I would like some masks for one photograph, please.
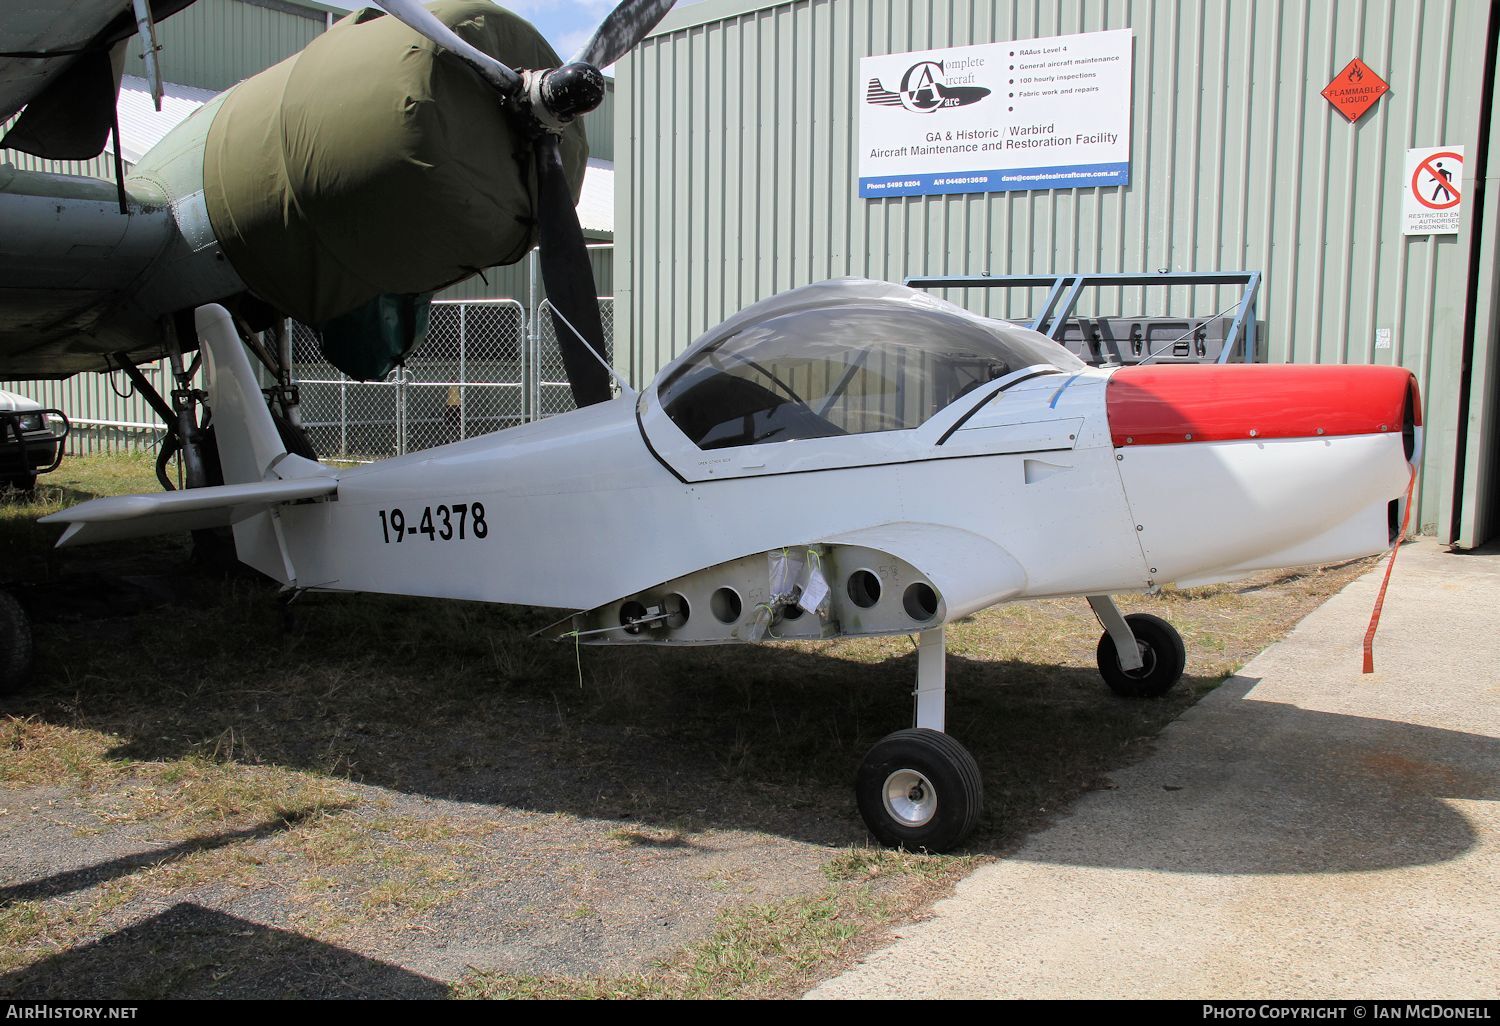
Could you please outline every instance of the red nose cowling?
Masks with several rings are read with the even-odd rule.
[[[1406,431],[1421,424],[1420,402],[1414,376],[1404,368],[1381,366],[1229,365],[1166,365],[1123,368],[1111,376],[1107,391],[1107,413],[1115,447],[1237,440],[1329,437]]]

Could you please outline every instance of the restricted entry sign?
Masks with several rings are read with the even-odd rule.
[[[1456,234],[1459,229],[1462,194],[1466,186],[1463,180],[1464,150],[1462,146],[1440,146],[1407,150],[1406,170],[1402,182],[1404,235]]]

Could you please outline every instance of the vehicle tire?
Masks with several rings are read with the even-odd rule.
[[[1107,631],[1101,636],[1096,654],[1099,671],[1105,682],[1117,696],[1131,698],[1152,698],[1161,696],[1180,680],[1185,668],[1186,658],[1183,640],[1175,628],[1162,618],[1150,614],[1134,613],[1125,617],[1139,645],[1144,664],[1140,670],[1126,671],[1121,668],[1115,645]]]
[[[283,444],[289,453],[314,461],[318,461],[318,455],[309,435],[303,427],[285,418],[276,410],[272,409],[271,414],[279,435]]]
[[[29,620],[19,603],[8,593],[0,591],[0,694],[14,691],[29,677],[32,667],[33,647]]]
[[[303,428],[282,417],[276,410],[271,409],[271,416],[282,443],[289,453],[315,461],[319,458],[309,436]],[[201,430],[201,449],[204,461],[206,482],[210,485],[221,485],[225,483],[215,427],[211,424]]]
[[[944,853],[960,845],[976,827],[984,803],[980,772],[971,754],[957,741],[943,732],[918,727],[893,733],[874,745],[860,765],[855,786],[858,809],[871,833],[885,846]]]
[[[24,474],[8,476],[5,482],[8,487],[20,493],[28,495],[34,492],[38,479],[36,474]]]

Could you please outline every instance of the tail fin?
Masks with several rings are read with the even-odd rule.
[[[326,470],[315,463],[288,453],[268,408],[244,346],[227,311],[220,305],[205,305],[195,312],[196,327],[207,359],[213,424],[226,485],[256,483],[275,478],[295,478],[326,475]]]
[[[231,489],[238,485],[266,487],[273,482],[337,478],[330,468],[288,452],[264,398],[244,346],[227,311],[219,305],[205,305],[195,312],[196,327],[203,349],[207,355],[214,428],[225,484]],[[236,550],[241,561],[290,587],[296,585],[297,573],[281,528],[279,508],[272,506],[253,513],[243,511],[232,519]]]
[[[289,586],[297,587],[297,572],[280,522],[281,508],[290,503],[337,499],[338,479],[335,470],[287,452],[230,317],[221,306],[206,306],[196,310],[196,326],[209,363],[215,428],[226,484],[159,494],[98,498],[42,518],[42,522],[68,524],[59,546],[125,539],[175,531],[231,526],[240,560]]]

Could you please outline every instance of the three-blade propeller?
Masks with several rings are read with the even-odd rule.
[[[460,38],[417,0],[374,0],[384,10],[420,34],[467,62],[508,102],[505,107],[522,120],[532,140],[538,187],[537,208],[541,272],[553,314],[560,352],[576,404],[581,407],[610,399],[610,380],[595,281],[561,157],[558,133],[566,124],[596,108],[603,100],[605,85],[601,68],[615,63],[651,31],[676,0],[623,0],[607,17],[573,60],[557,69],[530,69],[519,73]]]

